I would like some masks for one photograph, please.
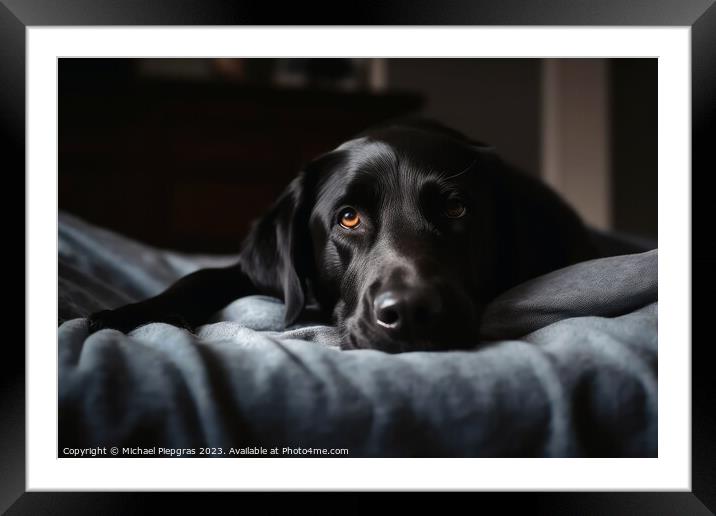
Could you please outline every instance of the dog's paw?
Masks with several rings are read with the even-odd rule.
[[[156,310],[143,305],[141,303],[127,305],[113,310],[104,310],[90,315],[88,319],[89,323],[89,333],[91,334],[103,329],[114,329],[126,333],[140,326],[155,322],[161,322],[191,330],[191,327],[185,319],[177,314]]]

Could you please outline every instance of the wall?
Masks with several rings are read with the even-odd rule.
[[[474,138],[495,146],[503,157],[529,173],[537,175],[540,169],[540,130],[541,60],[537,59],[395,59],[387,60],[387,82],[390,88],[415,91],[425,96],[425,106],[421,114],[435,118]]]

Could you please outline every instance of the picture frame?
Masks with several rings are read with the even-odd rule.
[[[166,4],[148,6],[132,3],[117,6],[108,1],[53,3],[48,1],[4,0],[0,7],[0,51],[2,87],[3,139],[8,145],[5,170],[17,180],[25,174],[25,30],[31,26],[182,25],[448,25],[598,25],[691,26],[692,88],[692,274],[700,279],[693,282],[692,335],[702,333],[706,305],[695,301],[715,285],[713,243],[697,241],[694,237],[707,221],[709,216],[704,203],[706,194],[700,182],[714,167],[709,132],[713,127],[716,92],[716,11],[712,1],[601,2],[597,11],[584,3],[566,4],[556,1],[534,5],[528,2],[509,1],[490,5],[486,2],[455,2],[449,8],[421,3],[385,2],[373,9],[365,8],[342,16],[305,10],[300,13],[283,12],[274,17],[264,11],[237,4],[191,1],[170,7]],[[692,349],[692,491],[688,493],[572,493],[524,494],[518,503],[548,509],[553,514],[587,508],[596,513],[618,513],[629,508],[634,512],[663,512],[697,514],[716,509],[716,490],[712,484],[716,469],[713,441],[714,423],[710,408],[713,391],[710,380],[707,340],[694,338]],[[128,509],[142,505],[148,494],[75,495],[54,493],[25,493],[25,472],[24,351],[18,347],[9,350],[2,382],[3,438],[0,445],[3,474],[0,508],[16,514],[35,513],[48,504],[67,512],[82,513],[82,505],[97,513],[121,503]],[[516,502],[499,501],[507,507]]]

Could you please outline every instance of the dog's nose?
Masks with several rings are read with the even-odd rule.
[[[433,289],[402,289],[385,291],[375,297],[373,305],[376,323],[394,338],[404,340],[412,340],[424,338],[421,333],[433,326],[439,316],[442,305],[440,297],[437,291]]]

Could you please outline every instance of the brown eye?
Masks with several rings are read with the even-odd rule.
[[[340,212],[340,225],[347,229],[354,229],[360,224],[361,220],[359,215],[355,209],[351,208],[346,208]]]
[[[466,208],[462,201],[458,199],[448,199],[445,206],[445,215],[450,218],[459,218],[463,216],[466,212]]]

